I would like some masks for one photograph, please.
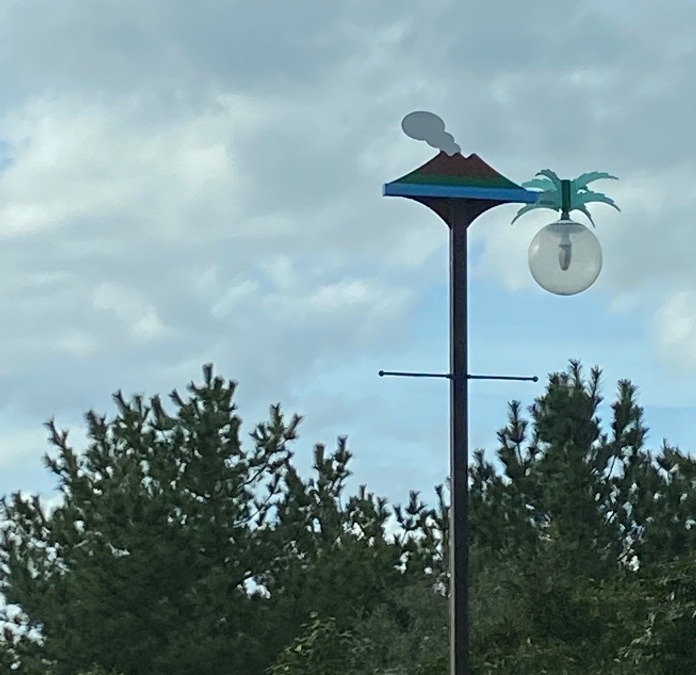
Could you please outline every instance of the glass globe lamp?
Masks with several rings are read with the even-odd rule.
[[[595,282],[600,273],[602,265],[602,252],[599,242],[593,233],[582,224],[567,219],[563,219],[548,225],[540,230],[532,240],[528,253],[529,268],[533,278],[544,289],[554,294],[565,296],[574,295],[586,290]]]

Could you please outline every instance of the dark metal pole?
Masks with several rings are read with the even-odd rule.
[[[450,613],[451,675],[471,675],[469,659],[469,524],[468,501],[468,379],[537,379],[529,378],[467,375],[467,229],[477,216],[496,206],[509,203],[536,204],[540,195],[516,185],[495,170],[474,153],[465,158],[459,151],[452,155],[442,150],[438,155],[414,171],[383,186],[383,195],[405,197],[423,204],[446,222],[450,230],[450,374],[380,371],[380,376],[443,377],[450,379],[450,477],[451,499],[449,526],[450,564]],[[403,129],[411,136],[408,128],[415,118],[422,120],[431,113],[416,112]]]
[[[450,212],[450,357],[451,362],[450,401],[451,415],[450,461],[451,499],[449,540],[450,550],[450,671],[452,675],[470,675],[469,652],[469,524],[468,501],[468,442],[467,311],[467,229],[473,218],[463,204],[452,201]]]
[[[471,675],[470,652],[469,590],[470,586],[469,561],[468,446],[468,379],[539,381],[538,377],[483,375],[468,375],[468,328],[467,324],[468,268],[467,254],[468,228],[476,217],[496,203],[485,203],[460,198],[448,200],[447,207],[438,213],[446,220],[450,231],[450,373],[429,373],[379,370],[379,375],[438,378],[450,379],[450,481],[451,501],[449,519],[450,577],[450,675]]]

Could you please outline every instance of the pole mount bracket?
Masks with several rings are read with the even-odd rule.
[[[428,373],[418,372],[388,371],[381,370],[377,373],[381,377],[388,376],[411,377],[453,379],[453,375],[449,373]],[[538,382],[539,378],[536,376],[515,376],[493,375],[483,375],[467,374],[467,379],[472,380],[494,380],[517,381],[527,381]]]

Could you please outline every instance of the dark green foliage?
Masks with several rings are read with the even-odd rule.
[[[340,632],[333,618],[321,619],[315,616],[314,621],[304,626],[302,634],[285,650],[270,670],[268,675],[298,675],[308,673],[327,675],[436,675],[448,673],[448,649],[447,598],[433,591],[432,584],[421,580],[392,597],[358,621],[348,630]]]
[[[48,514],[37,497],[27,498],[17,494],[3,499],[1,510],[9,524],[2,533],[3,583],[8,602],[20,605],[30,618],[28,628],[39,629],[46,640],[42,646],[24,639],[9,651],[20,656],[26,672],[33,663],[48,673],[72,675],[95,665],[127,675],[144,672],[175,674],[262,673],[314,613],[331,618],[342,631],[406,585],[417,566],[408,562],[409,535],[396,542],[385,539],[384,527],[388,512],[384,500],[362,490],[345,501],[344,487],[351,455],[343,438],[333,454],[318,445],[315,450],[315,476],[303,482],[292,465],[290,443],[295,440],[299,417],[285,418],[278,405],[271,408],[270,420],[253,429],[250,449],[242,449],[239,419],[233,401],[235,384],[213,376],[211,366],[205,366],[203,385],[190,384],[186,401],[175,390],[170,396],[177,409],[169,415],[156,395],[147,404],[140,395],[127,402],[119,392],[114,398],[119,412],[111,421],[91,411],[87,416],[90,444],[84,453],[77,453],[51,421],[48,426],[55,453],[46,457],[46,466],[55,474],[65,502]]]
[[[356,669],[355,648],[355,637],[349,632],[339,633],[334,618],[320,619],[317,614],[312,613],[312,623],[304,624],[300,634],[280,655],[276,662],[268,671],[268,675],[291,675],[295,673],[316,673],[316,675],[330,675],[334,673],[344,673],[348,675],[360,675],[361,671]]]
[[[551,374],[546,392],[529,409],[531,420],[523,419],[519,402],[511,403],[508,424],[499,432],[499,470],[478,451],[471,469],[471,511],[474,546],[473,609],[480,619],[475,623],[474,644],[481,672],[514,672],[645,673],[647,649],[631,662],[623,646],[634,643],[632,654],[645,642],[641,628],[651,611],[643,581],[646,574],[664,575],[665,565],[695,550],[690,520],[696,516],[696,461],[665,444],[655,459],[644,447],[646,432],[641,409],[635,401],[636,388],[628,381],[620,381],[609,433],[603,433],[597,415],[601,372],[596,367],[585,380],[579,363],[572,361],[567,372]],[[690,606],[685,599],[674,611],[686,616]],[[666,620],[657,633],[668,642]]]
[[[271,421],[256,428],[256,446],[251,453],[242,453],[238,435],[240,420],[234,413],[234,383],[226,384],[206,367],[204,386],[190,385],[191,396],[186,402],[172,392],[179,413],[167,416],[156,396],[147,406],[138,395],[129,404],[117,393],[118,416],[110,422],[91,411],[87,416],[90,445],[80,456],[67,443],[67,435],[50,423],[51,441],[59,452],[45,461],[56,477],[66,500],[53,514],[46,514],[37,498],[27,500],[18,495],[3,501],[4,510],[20,539],[6,535],[3,542],[9,573],[6,594],[9,602],[20,604],[47,638],[43,656],[55,665],[55,673],[72,674],[95,663],[127,674],[149,668],[165,672],[215,673],[232,658],[249,669],[263,648],[256,636],[239,636],[258,617],[258,599],[245,591],[243,583],[265,568],[272,553],[263,540],[260,529],[279,490],[280,471],[290,456],[285,444],[295,438],[296,418],[286,424],[278,407],[273,409]],[[255,497],[264,486],[270,497],[262,502]]]
[[[312,477],[303,480],[290,460],[300,418],[286,419],[279,406],[272,407],[269,420],[252,430],[249,448],[242,448],[239,419],[233,401],[235,384],[214,376],[206,365],[203,385],[190,384],[186,401],[173,391],[174,413],[165,412],[159,398],[115,396],[118,414],[110,420],[91,412],[87,415],[90,443],[85,452],[77,453],[53,423],[48,424],[55,453],[45,459],[64,496],[64,504],[48,514],[37,497],[7,496],[0,507],[6,525],[0,537],[3,593],[27,615],[16,624],[18,633],[39,629],[44,643],[6,633],[0,653],[0,671],[20,662],[21,675],[205,674],[284,675],[446,675],[448,671],[448,561],[449,511],[444,486],[436,486],[437,505],[428,508],[414,490],[404,506],[391,506],[361,486],[356,495],[345,495],[351,454],[343,437],[333,453],[316,445]],[[696,672],[696,527],[696,461],[665,443],[654,457],[643,447],[647,431],[632,383],[621,380],[606,431],[598,418],[600,371],[595,367],[585,379],[579,364],[572,361],[567,372],[551,374],[547,389],[524,416],[519,402],[512,402],[493,462],[477,451],[470,471],[472,656],[476,674],[669,675]],[[387,538],[385,525],[392,512],[401,528],[399,536]]]
[[[629,662],[639,666],[646,675],[667,675],[696,672],[696,553],[691,553],[680,561],[659,565],[645,573],[636,587],[637,599],[623,606],[630,607],[639,604],[641,611],[637,615],[642,618],[640,629],[631,642],[622,652]],[[633,617],[628,615],[628,622]]]
[[[670,561],[695,548],[696,529],[689,529],[689,521],[696,513],[696,461],[664,444],[655,460],[643,446],[647,430],[643,423],[643,411],[635,402],[636,388],[628,381],[620,381],[609,435],[601,432],[598,417],[600,370],[594,368],[588,381],[583,378],[579,363],[572,361],[568,372],[551,375],[546,393],[530,408],[532,426],[522,416],[519,402],[511,403],[508,425],[499,432],[500,447],[497,454],[503,470],[500,474],[479,450],[471,467],[473,541],[493,550],[515,550],[535,547],[547,528],[553,523],[556,538],[579,554],[566,562],[584,573],[603,575],[616,567],[617,562],[628,563],[635,554],[644,564]]]
[[[337,451],[328,458],[322,445],[315,449],[315,467],[318,478],[303,482],[292,467],[287,468],[286,480],[287,490],[277,511],[278,519],[277,527],[268,535],[277,555],[258,578],[271,595],[268,603],[269,611],[277,623],[275,634],[268,638],[277,650],[286,645],[296,634],[296,628],[312,613],[334,620],[338,630],[343,631],[352,625],[358,615],[379,603],[386,593],[402,586],[407,578],[398,569],[404,551],[403,546],[386,541],[384,533],[385,522],[388,516],[384,500],[367,493],[364,486],[342,507],[341,502],[350,454],[347,450],[344,439],[340,439]]]

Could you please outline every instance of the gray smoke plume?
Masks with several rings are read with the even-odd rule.
[[[433,113],[425,111],[414,111],[404,117],[401,124],[402,129],[407,136],[416,140],[424,141],[432,147],[442,151],[451,156],[461,151],[460,147],[455,141],[453,136],[445,131],[445,123],[441,118]]]

